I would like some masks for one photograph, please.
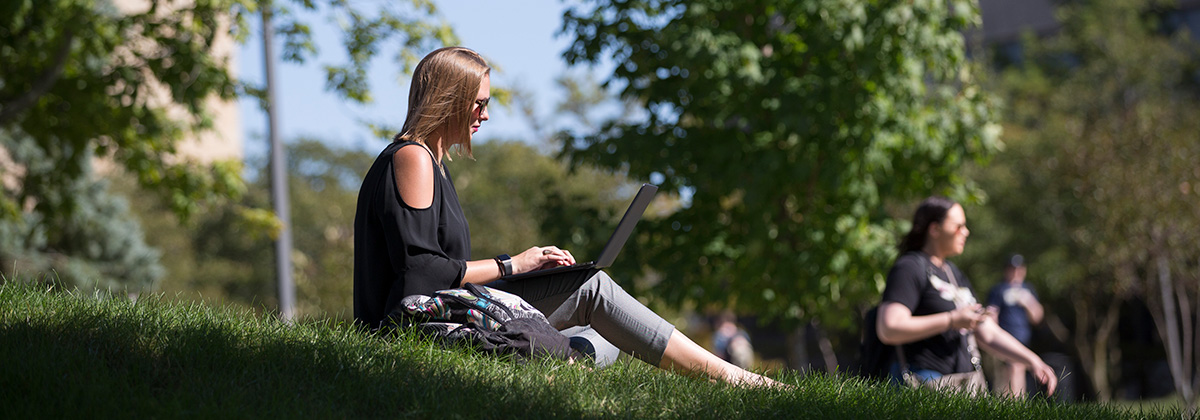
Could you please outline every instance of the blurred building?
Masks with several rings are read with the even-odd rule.
[[[980,6],[983,24],[982,29],[983,41],[987,44],[992,45],[1018,42],[1022,33],[1026,31],[1030,31],[1039,36],[1044,36],[1057,31],[1059,24],[1054,15],[1054,7],[1051,0],[980,0]]]
[[[1027,33],[1037,37],[1050,36],[1057,32],[1061,26],[1056,15],[1056,8],[1059,1],[1049,0],[980,0],[980,8],[982,20],[982,29],[968,33],[968,44],[973,54],[982,47],[985,51],[989,49],[995,52],[995,64],[999,66],[1021,62],[1023,58],[1022,36]],[[1200,0],[1179,0],[1175,8],[1160,10],[1167,26],[1164,30],[1173,31],[1186,27],[1194,39],[1200,39]]]
[[[213,129],[202,133],[177,144],[177,151],[180,158],[202,163],[232,159],[241,160],[243,156],[243,132],[239,111],[236,101],[223,101],[216,98],[210,98],[206,101],[207,107],[213,118]],[[228,34],[228,24],[226,21],[214,41],[212,54],[217,57],[225,57],[228,61],[228,70],[236,76],[236,43]],[[110,0],[117,10],[126,14],[144,12],[150,8],[151,0]],[[164,2],[159,5],[161,13],[171,13],[181,7],[185,7],[190,1]],[[168,103],[167,91],[165,85],[153,96],[161,104]],[[169,108],[172,115],[182,118],[187,118],[185,109],[173,106]],[[105,164],[98,163],[97,170],[104,170]]]

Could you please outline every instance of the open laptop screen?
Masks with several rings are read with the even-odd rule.
[[[557,274],[570,271],[600,269],[609,267],[615,260],[617,256],[656,193],[657,187],[650,184],[643,184],[630,206],[625,213],[603,250],[599,259],[584,263],[579,263],[569,266],[563,266],[506,276],[501,279],[509,281],[516,281],[540,276]]]
[[[614,233],[610,238],[596,262],[596,267],[605,268],[611,266],[636,225],[656,193],[657,187],[650,184],[643,184],[630,206],[618,224]]]

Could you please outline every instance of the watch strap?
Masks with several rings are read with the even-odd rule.
[[[498,265],[500,269],[503,276],[509,276],[513,274],[513,268],[512,261],[510,256],[506,254],[500,254],[494,258]]]

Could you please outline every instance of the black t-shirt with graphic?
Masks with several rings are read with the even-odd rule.
[[[956,308],[954,300],[957,295],[974,304],[974,291],[968,279],[949,261],[944,265],[950,269],[959,286],[966,291],[956,291],[950,278],[945,271],[934,265],[926,254],[919,252],[911,252],[898,257],[889,274],[881,302],[896,302],[909,308],[914,316],[922,316],[951,311]],[[946,374],[973,371],[973,367],[967,349],[965,337],[954,328],[923,340],[903,345],[904,355],[912,370],[931,369]]]

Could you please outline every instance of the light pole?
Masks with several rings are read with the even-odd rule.
[[[281,229],[275,244],[278,294],[280,315],[285,322],[293,322],[295,315],[295,293],[292,275],[292,241],[285,151],[283,143],[279,140],[275,110],[276,98],[274,85],[273,44],[273,29],[270,22],[272,7],[268,1],[262,7],[263,49],[266,92],[267,133],[270,146],[270,167],[271,195],[274,211],[281,225]]]

